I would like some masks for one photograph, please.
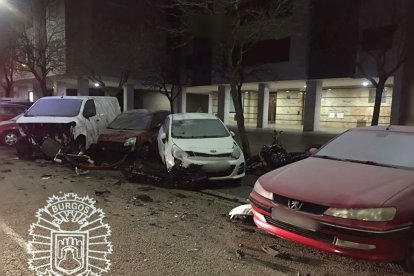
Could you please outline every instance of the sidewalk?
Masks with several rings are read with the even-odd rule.
[[[303,151],[311,146],[321,146],[345,130],[326,130],[315,132],[304,132],[300,129],[291,127],[285,128],[279,126],[277,130],[282,130],[284,131],[280,138],[282,145],[289,151]],[[233,201],[237,201],[241,203],[246,201],[252,189],[257,177],[250,175],[246,175],[239,187],[229,187],[217,188],[213,190],[204,190],[203,192],[217,196],[226,198]],[[271,143],[274,128],[259,129],[251,127],[247,127],[246,131],[249,139],[252,154],[254,155],[258,153],[263,145],[266,145]],[[235,138],[238,143],[240,142],[236,126],[227,126],[237,134]]]

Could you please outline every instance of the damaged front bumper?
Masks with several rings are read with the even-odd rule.
[[[191,165],[195,165],[200,166],[210,180],[238,179],[244,177],[245,173],[245,165],[244,158],[233,159],[216,157],[200,157],[190,156],[188,157],[184,157],[182,161],[182,166],[187,167]]]

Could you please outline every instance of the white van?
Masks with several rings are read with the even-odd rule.
[[[20,158],[27,158],[31,156],[35,148],[43,149],[46,139],[49,145],[51,140],[55,148],[59,147],[76,154],[82,153],[92,145],[97,143],[100,132],[107,127],[114,118],[121,113],[119,104],[117,98],[113,97],[91,96],[54,96],[40,98],[17,120],[22,136],[16,145],[17,153]]]

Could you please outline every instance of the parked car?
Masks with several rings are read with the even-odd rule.
[[[158,137],[158,148],[161,159],[169,170],[178,163],[185,167],[191,164],[204,166],[202,167],[210,180],[216,180],[225,179],[239,181],[245,174],[245,160],[242,151],[233,138],[234,133],[230,132],[222,122],[214,115],[202,113],[186,113],[182,114],[173,114],[169,115],[160,129]]]
[[[30,107],[33,103],[34,102],[30,102],[29,99],[21,98],[0,98],[0,105],[1,103],[16,104],[21,105],[26,107],[26,109]]]
[[[15,117],[20,114],[24,113],[27,109],[27,107],[23,105],[13,104],[5,102],[0,102],[0,121],[6,121],[11,119]]]
[[[108,126],[111,121],[120,113],[120,108],[118,100],[114,97],[72,96],[64,97],[45,97],[38,100],[28,109],[24,115],[17,120],[22,133],[22,137],[18,141],[16,145],[17,153],[20,158],[29,158],[32,154],[33,150],[39,149],[51,158],[59,151],[69,152],[77,154],[84,153],[92,145],[97,143],[100,132]]]
[[[19,115],[9,120],[0,122],[0,132],[1,142],[3,145],[10,146],[15,146],[17,140],[20,135],[18,124],[17,125],[16,121],[22,114]]]
[[[308,158],[275,170],[264,175],[258,179],[250,196],[256,225],[271,234],[324,250],[348,256],[373,260],[397,261],[405,260],[408,269],[412,271],[414,267],[414,207],[413,203],[414,193],[414,127],[402,126],[379,126],[353,129],[346,132],[334,139]]]
[[[159,111],[139,109],[137,110],[129,110],[118,115],[100,135],[98,139],[98,149],[102,152],[106,159],[120,158],[129,152],[138,152],[143,155],[147,156],[158,151],[157,142],[157,136],[160,127],[169,113],[168,111]]]

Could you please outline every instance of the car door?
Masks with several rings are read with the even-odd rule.
[[[162,161],[165,163],[165,145],[168,141],[169,131],[170,125],[170,121],[171,119],[169,115],[165,120],[163,125],[161,126],[159,130],[157,139],[158,145],[159,154]],[[161,137],[164,133],[166,135],[166,139],[162,139]]]

